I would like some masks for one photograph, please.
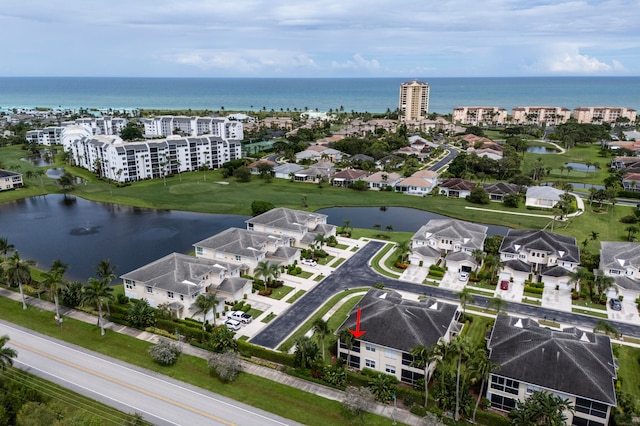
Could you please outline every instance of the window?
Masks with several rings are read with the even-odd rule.
[[[498,376],[492,376],[491,381],[491,388],[498,390],[516,395],[518,395],[519,382],[517,381]]]
[[[239,255],[236,255],[235,258],[236,261],[241,261],[242,259],[243,258]]]
[[[407,353],[402,353],[402,365],[409,366],[413,363],[414,359],[415,358],[411,355]]]
[[[205,250],[201,247],[196,247],[196,255],[199,256],[203,255],[204,251]]]
[[[516,405],[516,400],[505,396],[495,394],[491,394],[491,404],[492,408],[496,408],[500,410],[506,411],[510,411],[514,409]]]
[[[527,258],[526,254],[520,254],[519,257],[521,259],[525,259]]]
[[[618,270],[610,269],[609,272],[610,274],[615,275],[619,275],[622,273]]]
[[[365,366],[368,368],[375,369],[376,367],[376,362],[374,360],[366,359],[365,360]]]
[[[401,381],[405,383],[412,384],[413,384],[419,380],[424,378],[423,374],[408,370],[402,368],[401,373]]]
[[[574,415],[573,421],[572,422],[572,426],[605,426],[604,423],[599,422],[592,420],[582,418]]]
[[[386,364],[385,367],[385,372],[391,374],[396,374],[396,368],[394,365]]]
[[[385,357],[391,359],[397,359],[397,352],[393,350],[389,349],[385,349]]]
[[[180,296],[180,300],[183,301],[184,301],[184,295],[181,294]]]
[[[150,286],[146,286],[146,292],[150,294],[154,293],[153,292],[153,288]]]
[[[376,352],[376,350],[375,346],[369,343],[365,343],[365,349],[368,351],[372,352]]]
[[[171,299],[175,298],[174,297],[174,293],[170,291],[167,291],[167,297]]]
[[[576,398],[575,409],[576,413],[584,413],[593,416],[602,418],[606,418],[608,409],[608,406],[604,404],[580,398]]]

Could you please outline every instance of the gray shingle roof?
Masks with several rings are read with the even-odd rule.
[[[230,228],[213,236],[194,244],[195,247],[202,247],[216,250],[221,252],[253,258],[258,258],[260,254],[266,255],[267,251],[267,242],[270,240],[276,241],[282,238],[265,233],[237,228]]]
[[[457,241],[461,241],[463,246],[465,247],[482,249],[488,228],[482,225],[453,219],[432,219],[425,225],[420,228],[412,238],[412,240],[417,240],[426,241],[432,236],[439,238],[445,238]]]
[[[499,251],[502,253],[509,253],[516,254],[523,250],[535,250],[544,251],[557,256],[559,260],[562,260],[575,263],[579,263],[580,259],[579,249],[577,245],[575,237],[567,236],[544,231],[535,231],[510,229],[504,238]]]
[[[602,241],[600,244],[600,269],[604,271],[610,269],[614,269],[623,270],[627,267],[632,267],[635,269],[640,269],[640,243],[634,242],[614,242]]]
[[[457,306],[437,301],[415,301],[403,299],[400,294],[390,291],[371,289],[351,312],[348,318],[338,329],[355,329],[355,325],[358,306],[361,310],[361,324],[360,329],[367,331],[359,340],[369,342],[407,352],[419,345],[427,347],[435,345],[446,333],[456,316]]]
[[[317,223],[326,223],[327,215],[317,213],[301,211],[287,208],[275,208],[245,221],[247,223],[259,224],[275,228],[282,229],[291,230],[295,232],[302,232],[309,228],[309,224],[313,224],[314,229]]]
[[[232,267],[230,264],[209,259],[195,257],[177,253],[173,253],[139,268],[135,270],[122,275],[121,278],[135,281],[151,287],[159,289],[187,295],[204,287],[203,276],[216,272],[223,268],[227,269]]]
[[[226,278],[214,289],[224,293],[232,294],[241,289],[251,280],[239,277],[229,277],[231,278]]]
[[[515,260],[509,260],[503,261],[503,265],[506,267],[511,269],[515,271],[526,272],[531,272],[531,265],[528,264],[518,259],[513,259]]]
[[[557,331],[540,327],[534,320],[513,318],[505,315],[498,315],[489,343],[490,359],[501,367],[495,374],[527,383],[609,404],[616,405],[616,398],[613,380],[616,376],[610,338],[604,335],[586,332],[573,328]]]

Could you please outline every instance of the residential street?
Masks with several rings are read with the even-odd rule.
[[[368,262],[385,243],[377,241],[370,241],[361,248],[330,275],[317,285],[294,304],[288,310],[281,314],[251,339],[252,343],[274,349],[292,333],[301,324],[332,296],[346,289],[361,287],[371,287],[378,283],[383,283],[386,288],[434,297],[455,303],[459,302],[455,290],[398,280],[382,276],[369,267]],[[521,303],[510,302],[507,308],[508,313],[526,316],[536,319],[548,319],[566,325],[570,325],[591,329],[598,323],[598,318],[564,311],[560,311]],[[608,320],[607,321],[626,336],[640,337],[640,325]],[[474,294],[475,305],[485,307],[490,298]]]
[[[66,343],[5,322],[0,321],[0,335],[8,334],[11,340],[8,345],[18,351],[18,356],[13,363],[20,368],[129,413],[141,412],[147,420],[158,425],[248,425],[293,425],[297,423],[187,384]]]

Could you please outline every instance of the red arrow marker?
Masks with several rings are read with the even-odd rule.
[[[359,307],[357,311],[356,327],[355,331],[353,330],[349,330],[349,331],[355,338],[359,338],[367,332],[365,331],[361,331],[360,328],[361,311]]]

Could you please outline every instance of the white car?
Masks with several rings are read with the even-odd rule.
[[[249,324],[252,320],[252,316],[242,311],[231,311],[229,315],[229,318],[240,322],[244,324]]]
[[[317,266],[317,262],[315,260],[311,259],[302,259],[301,262],[301,264],[314,267]]]
[[[240,330],[241,326],[241,323],[238,321],[234,319],[228,319],[225,323],[226,327],[234,331]]]
[[[469,273],[467,272],[460,272],[459,276],[459,280],[462,281],[467,281],[469,277]]]

